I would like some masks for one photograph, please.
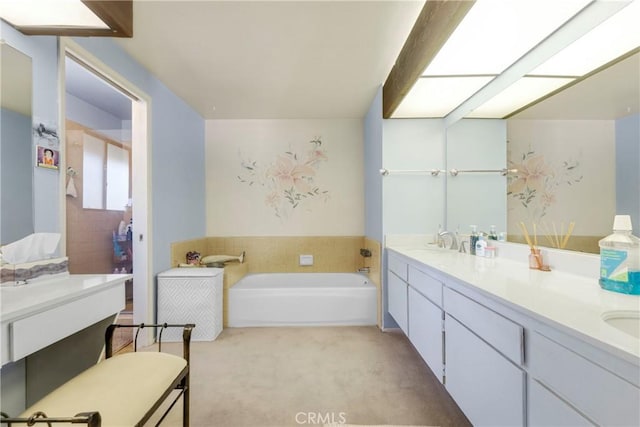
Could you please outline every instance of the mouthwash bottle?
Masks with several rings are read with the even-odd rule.
[[[600,275],[599,283],[602,288],[608,290],[627,294],[640,295],[640,239],[632,234],[632,227],[630,215],[616,215],[614,220],[613,233],[599,241],[601,262]]]

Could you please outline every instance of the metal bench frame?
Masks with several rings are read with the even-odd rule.
[[[117,328],[137,328],[134,340],[134,352],[137,352],[137,338],[140,331],[145,328],[161,328],[158,338],[158,352],[162,347],[162,332],[169,327],[183,327],[183,358],[187,361],[186,366],[175,379],[169,388],[163,392],[154,404],[136,424],[136,426],[144,425],[174,390],[181,390],[161,417],[156,426],[160,425],[182,395],[183,401],[183,427],[188,427],[190,422],[190,351],[191,333],[196,324],[146,324],[142,323],[133,325],[119,324],[112,324],[108,326],[105,335],[105,358],[113,357],[113,334]],[[30,426],[37,424],[47,423],[50,427],[56,423],[84,424],[90,427],[101,427],[101,417],[98,411],[79,413],[71,417],[48,417],[42,412],[37,412],[26,418],[12,418],[1,412],[0,425],[7,425],[11,427],[12,423]]]

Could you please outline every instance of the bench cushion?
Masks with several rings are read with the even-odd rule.
[[[104,360],[65,383],[26,410],[20,417],[27,417],[37,411],[43,411],[48,417],[69,417],[81,412],[96,411],[100,412],[103,426],[133,426],[141,420],[176,379],[186,366],[186,360],[178,356],[156,352],[137,352],[124,354]]]

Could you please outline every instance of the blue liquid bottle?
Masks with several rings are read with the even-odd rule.
[[[612,234],[599,241],[601,262],[600,277],[599,283],[602,288],[608,290],[627,294],[640,295],[640,239],[632,234],[632,227],[630,215],[616,215]]]

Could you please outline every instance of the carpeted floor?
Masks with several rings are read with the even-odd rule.
[[[192,342],[191,407],[191,426],[196,427],[252,427],[318,425],[334,423],[377,425],[465,426],[470,424],[403,334],[395,332],[382,333],[377,327],[321,327],[313,328],[226,328],[214,342]],[[181,426],[181,400],[162,425]],[[163,351],[181,355],[181,344],[163,344]]]

